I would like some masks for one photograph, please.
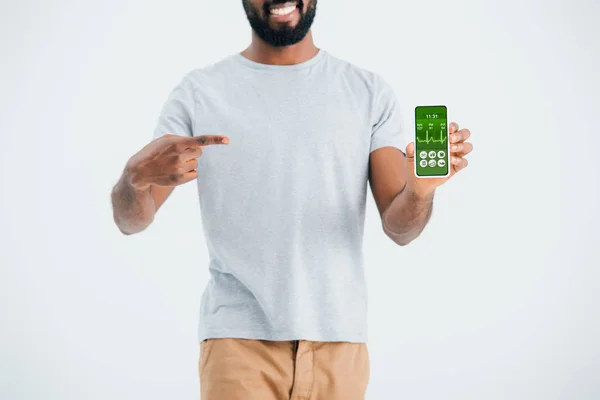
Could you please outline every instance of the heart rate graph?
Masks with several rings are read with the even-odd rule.
[[[425,134],[423,138],[422,130],[423,130],[422,124],[417,124],[417,132],[421,134],[416,137],[418,143],[423,144],[438,144],[443,145],[447,140],[447,136],[444,131],[445,131],[444,126],[439,132],[439,137],[434,137],[434,135],[430,136],[430,129],[425,130]]]

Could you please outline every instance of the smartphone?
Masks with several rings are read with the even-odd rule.
[[[436,178],[449,176],[450,172],[450,150],[448,134],[447,107],[442,105],[436,106],[417,106],[415,109],[415,175],[420,178]]]

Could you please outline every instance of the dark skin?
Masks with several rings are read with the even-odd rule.
[[[449,125],[451,166],[450,175],[444,178],[426,179],[419,179],[414,172],[414,142],[409,143],[406,149],[406,155],[395,147],[383,147],[372,152],[370,156],[369,176],[370,186],[381,217],[384,232],[396,243],[403,246],[408,244],[420,235],[429,220],[432,212],[433,200],[436,188],[445,183],[460,171],[467,167],[468,163],[465,156],[472,151],[473,145],[467,141],[472,133],[467,129],[459,130],[458,124],[453,122]]]
[[[168,134],[154,140],[145,146],[137,153],[130,158],[125,167],[122,175],[112,192],[113,213],[114,219],[121,232],[128,235],[142,231],[152,222],[156,213],[175,187],[191,181],[197,178],[198,159],[202,154],[202,149],[208,145],[229,144],[228,137],[217,135],[204,135],[193,137],[183,137]]]
[[[198,175],[196,159],[202,155],[202,148],[208,145],[228,144],[229,138],[217,135],[205,135],[192,138],[166,135],[151,142],[130,158],[120,179],[113,189],[112,196],[114,219],[121,232],[128,234],[140,232],[152,223],[155,214],[176,187],[196,179]],[[472,151],[473,145],[467,141],[471,135],[468,129],[459,130],[457,123],[451,123],[450,128],[451,156],[451,173],[449,177],[436,179],[418,179],[414,173],[414,143],[408,144],[405,153],[394,147],[383,147],[372,152],[369,161],[369,182],[382,222],[384,231],[397,245],[406,245],[421,234],[431,215],[435,189],[446,182],[458,172],[467,166],[466,155]],[[299,43],[283,47],[274,47],[263,41],[253,30],[251,44],[240,54],[253,61],[266,64],[291,65],[307,61],[316,55],[319,50],[314,44],[311,30]],[[293,27],[300,21],[299,13],[295,12],[288,17],[269,17],[269,26],[274,29],[283,24]],[[256,10],[262,10],[265,0],[248,0]],[[305,13],[310,1],[304,1]]]
[[[262,41],[254,31],[252,31],[252,39],[250,44],[241,54],[247,58],[258,63],[278,65],[291,65],[303,62],[309,60],[317,54],[319,50],[315,45],[313,40],[312,31],[309,31],[303,40],[293,45],[284,47],[274,47]],[[275,21],[274,18],[269,18],[269,25],[275,29],[279,26],[285,24],[293,27],[297,25],[300,17],[298,13],[294,13],[290,21],[282,22]],[[259,10],[263,10],[264,0],[249,0],[249,3]],[[303,6],[304,12],[307,12],[309,2],[305,1]]]

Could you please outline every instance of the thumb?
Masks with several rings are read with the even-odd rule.
[[[406,148],[406,157],[409,158],[414,158],[414,142],[412,142],[408,144]]]

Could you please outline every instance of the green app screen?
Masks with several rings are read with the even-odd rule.
[[[447,108],[444,106],[420,106],[415,108],[415,125],[416,130],[415,145],[415,152],[416,172],[417,176],[445,176],[448,172],[449,164],[447,122]]]

